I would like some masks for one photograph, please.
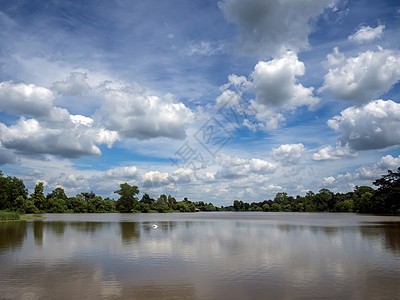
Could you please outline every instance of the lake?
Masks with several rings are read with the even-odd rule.
[[[227,212],[209,213],[194,213],[152,214],[46,214],[44,221],[0,222],[0,299],[400,299],[400,217],[347,214],[313,213],[231,213]]]

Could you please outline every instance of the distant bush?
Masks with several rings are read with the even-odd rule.
[[[16,212],[10,212],[0,211],[0,220],[19,220],[20,218],[20,214]]]

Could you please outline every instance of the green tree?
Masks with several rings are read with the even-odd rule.
[[[134,212],[139,207],[137,207],[139,202],[137,197],[134,196],[138,194],[139,194],[139,190],[137,186],[132,186],[127,183],[122,183],[124,184],[120,184],[120,189],[114,192],[120,195],[120,197],[117,201],[116,206],[116,208],[119,212],[126,213]]]
[[[207,204],[204,206],[204,211],[216,211],[216,210],[215,206],[211,203]]]
[[[0,210],[17,210],[19,203],[16,199],[20,196],[26,199],[28,194],[28,192],[22,180],[15,177],[8,176],[4,177],[2,172],[0,170]]]
[[[49,199],[51,198],[62,199],[65,201],[68,199],[64,191],[65,190],[61,188],[57,188],[52,191],[52,192],[48,194],[46,198]]]
[[[381,209],[377,212],[389,213],[393,214],[394,213],[400,214],[400,166],[395,173],[389,169],[387,175],[383,175],[382,178],[376,180],[372,183],[376,186],[378,186],[378,191],[374,200],[377,203],[381,203],[384,205],[380,207]]]
[[[147,213],[150,212],[150,206],[146,203],[140,202],[139,200],[139,208],[138,210],[143,213]]]
[[[275,196],[273,201],[278,204],[287,204],[288,200],[288,197],[286,192],[278,192]]]
[[[162,194],[156,201],[154,205],[154,209],[161,213],[169,212],[170,210],[170,209],[168,205],[168,200],[166,195],[164,194]]]
[[[176,206],[176,210],[178,210],[180,212],[189,212],[191,211],[189,206],[190,205],[182,201],[178,201],[180,202],[177,202]]]
[[[148,204],[150,208],[151,206],[152,208],[153,203],[154,205],[155,199],[151,198],[147,193],[143,195],[141,200],[140,201],[141,203]]]
[[[89,199],[87,205],[89,214],[90,213],[102,213],[107,212],[107,203],[103,200],[101,196],[96,196],[94,197]]]
[[[271,207],[271,211],[276,212],[282,211],[281,210],[281,205],[277,203],[274,202]]]
[[[39,211],[33,203],[31,199],[23,197],[24,196],[18,196],[16,200],[17,204],[17,211],[20,213],[29,213],[27,214],[34,213],[38,213]]]
[[[62,213],[66,212],[67,208],[67,205],[65,200],[64,199],[54,198],[50,198],[48,201],[47,211],[50,213]]]
[[[108,198],[110,197],[108,197],[103,200],[105,204],[106,211],[108,212],[112,212],[116,210],[116,201],[113,201],[115,200]]]
[[[373,197],[376,191],[372,188],[368,186],[356,186],[353,195],[354,210],[355,212],[364,213],[372,213],[374,210],[374,206]]]
[[[332,199],[334,195],[335,194],[328,189],[321,189],[318,194],[317,193],[314,197],[314,201],[316,208],[317,211],[321,212],[326,211],[333,210],[334,206],[334,204],[332,201]]]
[[[265,213],[266,212],[270,211],[270,207],[268,203],[264,203],[266,204],[263,204],[262,209]]]
[[[338,202],[335,204],[334,211],[339,212],[353,212],[354,210],[354,204],[353,200],[343,200],[345,201]]]
[[[235,211],[244,211],[248,210],[248,209],[250,205],[248,203],[244,203],[241,199],[240,201],[238,200],[234,200],[234,202],[233,206]]]
[[[85,202],[85,198],[83,195],[79,194],[75,197],[72,197],[68,198],[66,202],[68,211],[71,211],[75,213],[83,213],[87,212],[87,203]]]
[[[167,202],[170,209],[175,210],[175,209],[177,202],[175,198],[170,195],[169,195],[167,199]]]
[[[43,182],[39,182],[35,185],[35,189],[33,194],[31,194],[31,199],[34,204],[39,210],[39,211],[43,211],[47,210],[48,206],[48,204],[44,195],[43,190]]]

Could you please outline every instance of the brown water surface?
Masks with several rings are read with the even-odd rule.
[[[346,214],[294,213],[181,213],[177,214],[47,214],[45,221],[0,222],[0,299],[400,299],[400,217]]]

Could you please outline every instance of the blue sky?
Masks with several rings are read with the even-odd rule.
[[[283,1],[268,0],[178,1],[22,1],[0,1],[0,167],[3,173],[22,178],[31,193],[36,181],[44,181],[47,193],[57,187],[63,187],[69,196],[92,190],[103,196],[114,197],[120,183],[127,182],[154,196],[164,193],[172,194],[179,200],[186,197],[194,201],[201,200],[219,205],[229,205],[236,199],[252,202],[273,198],[276,193],[285,191],[291,195],[303,195],[309,190],[328,188],[335,192],[349,192],[357,185],[371,185],[373,180],[400,166],[400,4],[396,1],[362,1],[318,0]]]

